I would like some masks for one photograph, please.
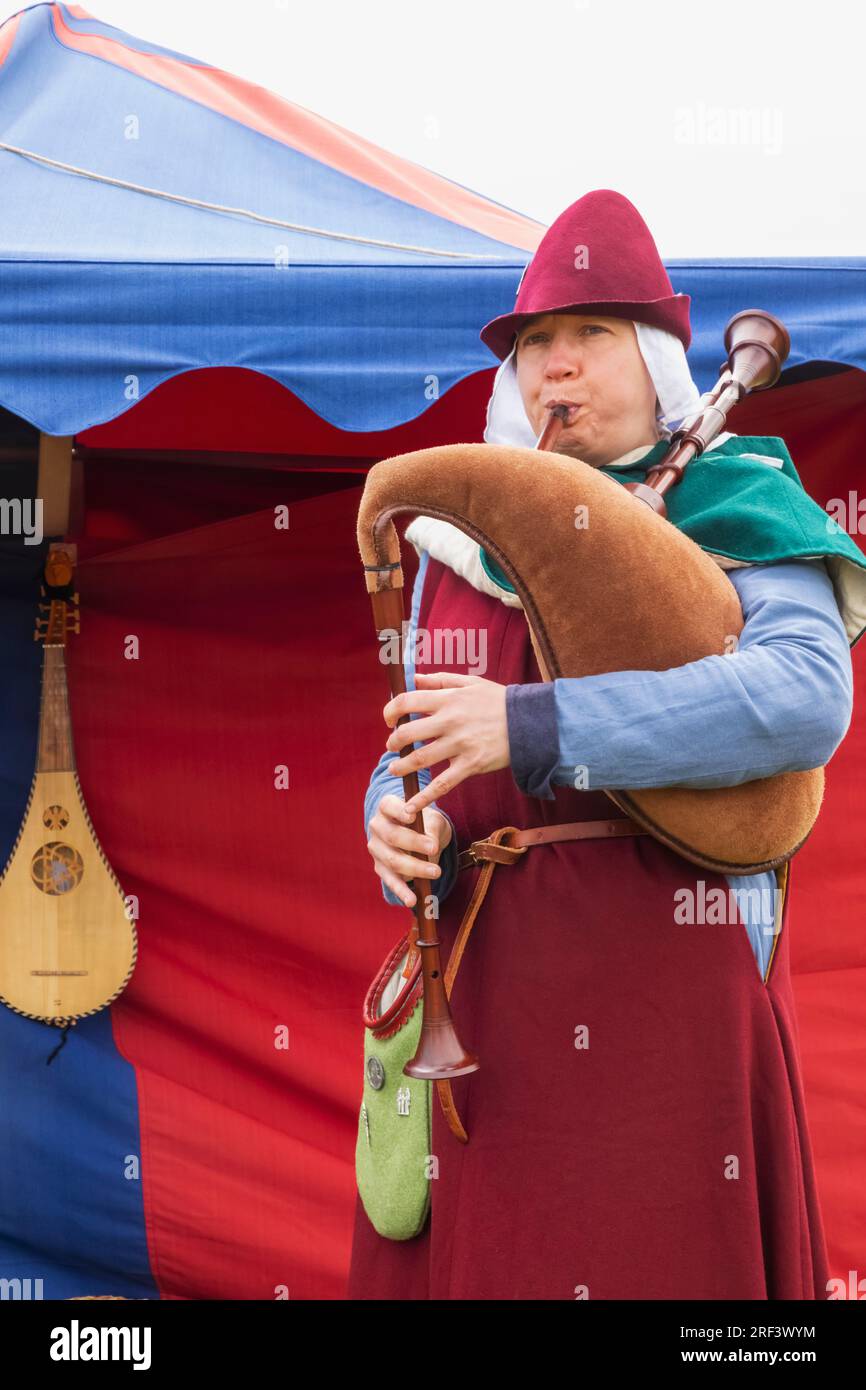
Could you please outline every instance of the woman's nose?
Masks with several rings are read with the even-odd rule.
[[[563,340],[553,341],[545,365],[546,375],[557,378],[578,374],[580,369],[580,356],[579,349]]]

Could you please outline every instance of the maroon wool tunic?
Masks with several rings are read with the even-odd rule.
[[[348,1290],[350,1299],[785,1299],[824,1299],[829,1273],[806,1120],[789,962],[790,884],[766,984],[762,980],[744,923],[678,925],[674,916],[677,890],[721,889],[730,902],[725,878],[691,864],[647,835],[534,846],[512,866],[497,866],[457,975],[451,1002],[461,1041],[480,1058],[480,1071],[452,1082],[455,1102],[470,1139],[462,1146],[449,1131],[434,1090],[431,1151],[440,1159],[427,1224],[419,1237],[397,1242],[377,1235],[358,1198]],[[419,629],[487,628],[488,678],[506,684],[541,680],[523,612],[482,593],[431,556],[422,594]],[[453,819],[460,849],[498,828],[607,818],[619,813],[604,793],[555,788],[555,802],[524,796],[507,768],[467,779],[439,802]],[[464,869],[440,909],[439,933],[446,961],[480,869]],[[586,1026],[590,1046],[577,1049],[574,1035]],[[416,668],[467,670],[422,662]]]

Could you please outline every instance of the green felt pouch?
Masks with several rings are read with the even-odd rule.
[[[401,978],[408,951],[408,937],[404,935],[392,950],[371,985],[364,1006],[364,1082],[356,1148],[356,1182],[363,1206],[374,1228],[382,1236],[396,1240],[408,1240],[422,1231],[430,1208],[431,1082],[405,1076],[403,1066],[417,1051],[422,1019],[422,982],[419,956],[408,981]]]

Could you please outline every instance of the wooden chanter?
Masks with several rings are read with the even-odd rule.
[[[46,561],[40,617],[33,638],[44,642],[37,764],[22,824],[0,882],[0,1001],[16,1012],[51,1025],[65,1027],[108,1006],[123,990],[133,971],[137,953],[137,933],[121,887],[99,843],[84,800],[75,764],[64,656],[68,631],[79,632],[78,595],[74,591],[75,546],[54,542]]]

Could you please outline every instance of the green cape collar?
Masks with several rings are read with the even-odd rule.
[[[771,564],[794,559],[824,558],[850,645],[854,646],[866,630],[866,557],[846,531],[806,492],[783,440],[775,436],[733,436],[689,462],[681,481],[665,494],[668,519],[727,569],[750,564]],[[600,471],[622,484],[644,480],[649,469],[667,454],[670,441],[662,440],[632,464],[601,467]],[[480,548],[481,564],[491,580],[508,592],[516,592],[495,561]]]

